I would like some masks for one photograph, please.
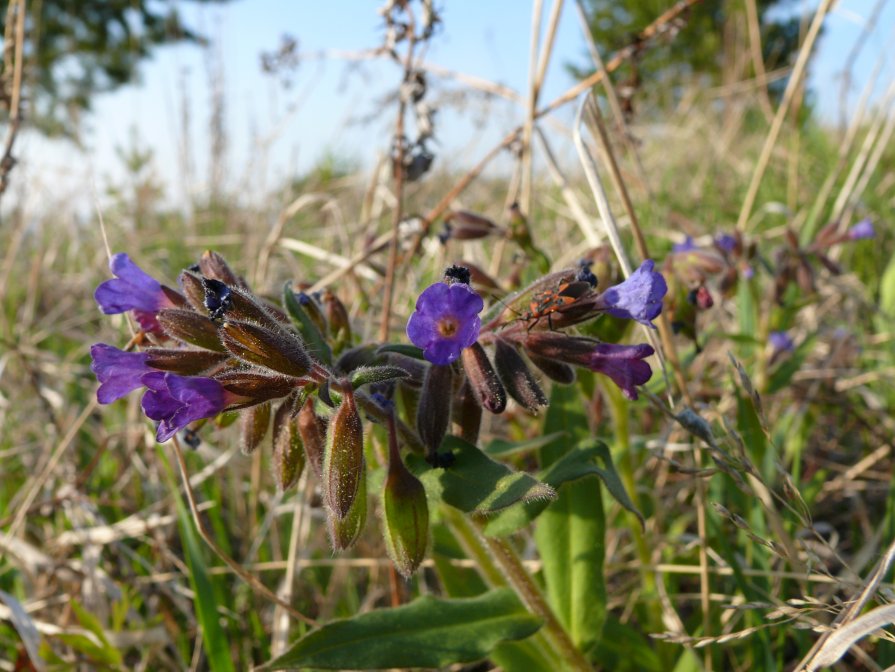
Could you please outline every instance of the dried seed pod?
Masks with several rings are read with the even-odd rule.
[[[408,471],[399,454],[396,428],[393,415],[389,421],[389,456],[388,471],[383,492],[382,507],[384,538],[387,552],[399,572],[405,577],[409,577],[417,568],[424,558],[428,542],[428,525],[429,517],[428,504],[424,487],[418,478]]]
[[[367,511],[367,485],[366,473],[363,463],[358,484],[357,494],[345,516],[341,518],[329,509],[327,518],[329,535],[334,550],[343,550],[349,548],[356,540],[363,528],[366,521]]]
[[[303,472],[305,466],[306,458],[300,434],[297,425],[297,419],[292,416],[294,398],[290,397],[280,405],[274,417],[273,432],[273,475],[279,489],[283,491],[295,485]]]
[[[245,286],[241,280],[233,271],[221,255],[216,252],[207,249],[202,255],[198,263],[201,274],[207,278],[211,278],[222,282],[231,286]]]
[[[517,351],[515,347],[503,339],[496,339],[495,362],[497,372],[507,391],[512,398],[529,411],[536,412],[542,406],[546,406],[548,402],[542,390],[522,357]]]
[[[322,474],[324,501],[335,516],[341,519],[347,516],[357,496],[360,482],[364,472],[363,431],[361,419],[355,402],[353,389],[346,380],[341,385],[342,401],[332,417],[328,427]]]
[[[220,340],[229,352],[241,360],[267,368],[294,377],[301,377],[309,372],[312,362],[301,341],[293,335],[279,329],[275,330],[254,323],[228,319],[220,328]]]
[[[325,419],[318,416],[314,410],[314,403],[312,398],[308,398],[303,405],[297,416],[297,426],[308,460],[317,476],[322,479],[322,469],[326,443],[327,423]]]
[[[147,356],[146,361],[147,365],[153,368],[188,376],[197,375],[221,364],[229,358],[228,354],[206,350],[177,348],[150,348],[144,351]]]
[[[241,413],[241,423],[240,432],[241,436],[240,445],[243,454],[250,455],[255,451],[267,435],[271,417],[271,402],[266,402],[250,407]]]
[[[225,349],[219,338],[216,325],[207,317],[191,310],[181,309],[165,309],[158,312],[157,318],[162,328],[167,335],[182,342],[209,350],[220,352],[224,353]]]
[[[429,368],[423,383],[417,410],[417,428],[420,438],[427,449],[427,455],[431,458],[436,455],[446,433],[451,416],[452,384],[453,376],[451,367],[433,364]]]
[[[494,414],[501,414],[506,409],[506,392],[497,375],[483,347],[477,342],[461,351],[461,361],[469,384],[471,388],[482,407]]]

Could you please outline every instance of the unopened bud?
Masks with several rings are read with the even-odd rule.
[[[201,272],[203,276],[217,280],[232,286],[242,286],[243,284],[241,280],[233,271],[221,255],[216,252],[207,249],[202,255],[198,263]]]
[[[501,414],[506,409],[506,392],[497,375],[484,349],[479,343],[475,342],[461,352],[461,361],[470,387],[482,407],[494,414]]]
[[[330,333],[333,339],[338,342],[347,343],[351,341],[351,332],[350,321],[347,309],[342,302],[330,289],[324,290],[323,299],[326,317],[329,327]]]
[[[179,276],[178,281],[187,301],[192,308],[202,314],[208,314],[204,304],[205,292],[202,282],[201,275],[191,270],[185,270]]]
[[[334,550],[343,550],[349,548],[356,540],[363,528],[366,521],[367,511],[367,495],[366,472],[362,465],[356,496],[345,516],[340,518],[331,509],[328,513],[327,521],[331,542]]]
[[[460,210],[449,213],[445,220],[445,238],[451,238],[457,240],[471,240],[483,238],[493,234],[502,233],[502,228],[487,218],[468,211]]]
[[[229,297],[230,305],[226,312],[226,316],[230,319],[253,322],[272,330],[283,330],[285,315],[279,316],[275,315],[272,308],[248,291],[237,287],[231,287]]]
[[[207,350],[178,348],[150,348],[144,351],[147,356],[146,363],[150,367],[187,376],[197,375],[221,364],[228,359],[229,355],[225,353],[215,352]]]
[[[297,425],[297,419],[292,417],[292,399],[290,398],[279,407],[274,417],[273,436],[274,449],[272,462],[274,478],[279,489],[283,491],[291,487],[297,483],[304,469],[306,459]]]
[[[322,479],[323,462],[326,444],[327,424],[325,419],[317,415],[314,409],[314,403],[312,398],[308,398],[303,405],[297,416],[297,426],[308,460],[317,476]]]
[[[296,388],[296,379],[273,373],[235,369],[229,369],[214,374],[212,378],[216,380],[230,393],[253,400],[254,403],[284,397],[291,393]]]
[[[389,421],[389,461],[382,502],[383,522],[383,530],[387,553],[402,576],[409,577],[424,559],[428,541],[428,530],[429,512],[425,490],[419,479],[408,471],[399,454],[396,429],[393,416]]]
[[[542,406],[546,406],[548,402],[544,394],[524,360],[513,345],[507,343],[504,339],[496,338],[495,363],[497,372],[507,391],[512,398],[529,411],[536,412]]]
[[[329,423],[323,467],[323,495],[325,503],[337,518],[346,518],[358,494],[359,486],[364,469],[363,440],[363,428],[350,383],[346,382],[342,387],[342,401]]]
[[[229,320],[220,327],[220,339],[228,351],[241,360],[294,377],[300,377],[308,373],[311,367],[311,359],[297,337],[283,330],[272,330],[264,326],[244,321]]]
[[[453,406],[453,420],[459,426],[461,438],[471,444],[475,445],[478,439],[483,411],[480,402],[467,379],[463,384]]]
[[[535,355],[529,352],[527,353],[530,360],[539,370],[552,380],[563,385],[568,385],[574,383],[576,379],[576,373],[573,367],[565,363]]]
[[[417,411],[417,428],[420,438],[427,449],[427,454],[431,457],[435,456],[447,431],[451,416],[452,384],[452,371],[450,366],[432,364],[427,372],[420,395]]]
[[[248,455],[252,454],[262,442],[267,434],[270,423],[271,413],[271,402],[265,402],[248,408],[241,413],[241,437],[240,446],[243,454]]]
[[[205,316],[191,310],[179,309],[165,309],[158,312],[157,318],[162,328],[167,335],[182,342],[209,350],[221,352],[225,351],[217,332],[217,326]]]

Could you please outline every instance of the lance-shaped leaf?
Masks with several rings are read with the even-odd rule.
[[[293,291],[291,282],[287,282],[283,289],[283,304],[288,315],[311,351],[321,360],[328,364],[332,364],[332,351],[319,327],[308,311],[312,308],[319,311],[316,305],[312,305],[310,297],[306,299],[300,298],[306,295],[297,294]]]
[[[366,384],[385,382],[402,379],[408,376],[408,372],[399,367],[390,365],[378,366],[363,367],[353,370],[350,376],[351,383],[354,389]]]
[[[448,469],[431,468],[418,455],[408,455],[406,459],[409,468],[420,477],[431,500],[444,502],[466,513],[491,514],[519,502],[538,500],[550,500],[556,497],[556,492],[549,486],[539,481],[527,473],[514,471],[505,465],[492,460],[476,447],[455,436],[447,436],[442,448],[451,452],[455,460]]]
[[[289,670],[309,667],[326,669],[441,668],[457,663],[469,662],[482,659],[501,641],[524,639],[540,629],[541,621],[526,611],[510,589],[498,589],[474,598],[448,600],[424,596],[404,606],[388,609],[378,609],[353,618],[332,622],[302,637],[285,653],[262,668],[268,670]]]

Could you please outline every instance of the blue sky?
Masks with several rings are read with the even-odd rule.
[[[156,170],[172,203],[207,189],[208,123],[210,93],[208,62],[222,65],[228,145],[225,184],[231,188],[244,187],[260,195],[286,176],[306,170],[327,152],[369,165],[386,149],[393,116],[390,111],[371,121],[383,96],[400,78],[398,67],[385,61],[352,63],[340,59],[303,61],[289,90],[260,70],[259,53],[276,49],[284,33],[297,37],[301,53],[329,50],[354,52],[380,45],[382,34],[376,3],[345,0],[288,3],[281,0],[234,0],[222,6],[183,2],[179,5],[188,23],[213,38],[217,58],[191,46],[160,49],[143,68],[141,83],[99,98],[85,125],[86,156],[58,144],[26,136],[19,150],[28,158],[24,170],[44,177],[51,183],[89,174],[101,193],[108,182],[119,179],[120,167],[115,148],[128,145],[133,133],[156,154]],[[444,26],[432,41],[426,59],[449,69],[501,83],[523,93],[528,82],[530,3],[519,0],[442,1]],[[436,118],[439,160],[458,166],[471,164],[505,132],[523,119],[522,109],[502,102],[483,109],[478,103],[444,111]],[[832,122],[838,120],[842,63],[876,4],[874,0],[842,0],[828,19],[826,31],[811,70],[811,82],[821,113]],[[562,68],[568,61],[581,61],[585,52],[573,1],[566,1],[541,101],[550,101],[574,83]],[[895,23],[895,3],[888,1],[859,57],[849,98],[855,101],[877,58],[891,45]],[[877,89],[892,81],[893,69],[890,55]],[[194,167],[190,175],[184,175],[182,155],[186,143]],[[190,115],[188,138],[184,140],[182,117],[184,99]],[[460,87],[434,84],[431,97]],[[795,3],[794,9],[812,8],[816,3]]]

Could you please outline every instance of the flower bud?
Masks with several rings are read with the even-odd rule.
[[[146,364],[152,368],[171,372],[186,376],[197,375],[221,364],[229,358],[227,354],[207,350],[176,348],[150,348],[144,351],[146,358]]]
[[[220,328],[220,339],[227,350],[240,359],[293,377],[300,377],[308,373],[311,367],[311,360],[298,338],[282,330],[275,331],[263,326],[249,322],[228,319]]]
[[[453,421],[459,426],[461,438],[471,444],[475,445],[478,439],[482,416],[482,407],[467,378],[462,386],[453,407]]]
[[[477,342],[462,351],[461,360],[470,387],[482,407],[494,414],[501,414],[506,409],[506,392],[497,375],[483,347]]]
[[[451,367],[433,364],[429,368],[423,383],[417,410],[417,428],[420,438],[427,449],[427,453],[430,458],[436,455],[446,433],[451,416],[452,384],[453,377]]]
[[[241,436],[240,445],[242,453],[246,455],[252,454],[261,443],[267,434],[271,417],[271,402],[265,402],[251,407],[241,413],[241,423],[240,432]]]
[[[382,502],[383,528],[386,549],[396,568],[405,577],[409,577],[424,559],[428,540],[428,530],[429,512],[425,490],[419,479],[406,469],[399,453],[396,429],[393,416],[389,419],[389,455],[388,472],[385,483]]]
[[[363,528],[366,521],[367,509],[367,496],[366,471],[362,463],[361,468],[357,494],[345,516],[340,518],[331,509],[327,519],[330,538],[334,550],[343,550],[349,548],[356,540]]]
[[[530,361],[543,373],[552,380],[560,384],[567,385],[574,383],[576,379],[576,374],[575,369],[567,364],[554,360],[541,357],[527,352]]]
[[[342,401],[329,423],[322,473],[324,502],[336,517],[343,519],[347,516],[357,496],[361,479],[364,472],[363,429],[350,383],[345,382],[342,386]]]
[[[253,322],[274,331],[284,329],[285,325],[284,321],[276,316],[272,308],[246,290],[235,287],[230,287],[229,300],[230,305],[226,311],[226,315],[229,319]],[[206,285],[212,281],[206,281]]]
[[[292,417],[292,404],[293,400],[290,396],[278,409],[274,417],[273,434],[273,442],[274,446],[272,464],[274,478],[279,489],[283,491],[295,485],[303,472],[306,460],[301,438],[297,425],[297,419]]]
[[[531,412],[536,412],[540,406],[546,406],[548,402],[544,394],[523,358],[517,351],[515,347],[501,338],[496,338],[495,360],[496,370],[508,393],[518,403]]]
[[[233,271],[221,255],[216,252],[207,249],[202,255],[198,263],[201,274],[207,278],[211,278],[232,286],[245,286],[241,280]]]
[[[330,290],[326,289],[324,292],[323,297],[326,319],[328,323],[331,336],[336,342],[349,343],[351,339],[351,330],[348,312],[341,300]]]
[[[297,381],[293,378],[272,373],[239,369],[230,369],[213,374],[212,378],[220,383],[224,389],[231,393],[251,400],[252,404],[277,398],[285,397],[295,389]]]
[[[205,295],[205,290],[202,283],[201,275],[193,271],[185,270],[178,276],[178,281],[189,304],[196,311],[204,315],[208,312],[204,305]]]
[[[226,351],[217,333],[217,326],[205,316],[191,310],[179,309],[166,309],[158,312],[157,319],[162,328],[167,335],[182,342],[209,350],[220,352]]]
[[[297,416],[297,426],[308,460],[317,476],[322,479],[323,460],[325,451],[327,430],[327,423],[325,419],[318,416],[314,410],[314,403],[312,398],[308,398],[303,405]]]
[[[445,228],[444,239],[467,240],[473,240],[483,238],[493,234],[502,233],[502,228],[489,219],[468,211],[460,210],[450,212],[445,219]]]

